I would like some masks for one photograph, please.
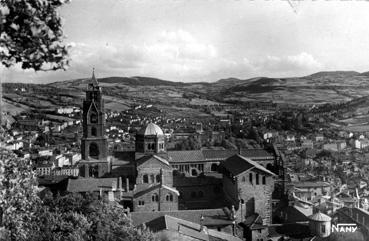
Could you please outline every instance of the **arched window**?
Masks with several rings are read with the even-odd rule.
[[[170,193],[166,195],[166,201],[168,201],[172,202],[173,200],[173,195]]]
[[[242,182],[246,182],[246,179],[244,175],[242,178]]]
[[[259,185],[259,174],[257,173],[255,178],[256,180],[256,185]]]
[[[89,156],[93,158],[98,159],[99,155],[99,149],[97,144],[95,143],[91,143],[89,147]]]
[[[96,136],[97,135],[97,131],[95,127],[91,127],[91,136]]]
[[[93,123],[97,123],[98,122],[97,113],[94,112],[90,114],[90,122]]]
[[[151,150],[155,150],[155,144],[153,142],[151,145]]]
[[[89,177],[93,177],[97,178],[98,176],[98,166],[96,165],[92,166],[89,166]]]
[[[148,175],[146,174],[144,175],[143,176],[143,183],[148,183]]]
[[[262,184],[265,185],[266,183],[266,177],[264,175],[262,178]]]
[[[158,193],[157,195],[156,193],[152,195],[152,202],[158,202],[159,200]]]
[[[215,171],[213,172],[217,171],[218,167],[219,166],[215,163],[214,162],[211,166],[211,171]]]
[[[198,197],[201,198],[205,195],[204,194],[203,191],[199,191],[198,193]]]
[[[154,174],[151,174],[150,177],[150,183],[155,183],[155,178]]]
[[[197,176],[198,174],[196,169],[192,169],[191,172],[192,177],[193,176]]]
[[[161,182],[161,177],[158,173],[158,175],[156,175],[156,182],[159,183]]]
[[[253,174],[251,172],[249,175],[249,181],[252,185],[253,181]]]

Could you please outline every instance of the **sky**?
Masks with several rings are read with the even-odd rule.
[[[2,75],[6,82],[46,83],[64,80],[90,77],[93,67],[98,78],[112,76],[145,76],[174,81],[193,82],[203,81],[212,82],[220,79],[232,77],[244,79],[261,76],[276,77],[291,77],[308,75],[319,71],[352,70],[361,72],[369,71],[369,1],[351,0],[231,0],[73,0],[59,10],[64,22],[65,42],[71,45],[70,54],[70,65],[67,71],[43,72],[39,73],[32,70],[23,71],[19,66],[4,70]]]

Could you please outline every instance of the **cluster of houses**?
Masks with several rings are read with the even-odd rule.
[[[19,132],[14,130],[6,132],[6,141],[2,146],[32,160],[41,185],[55,192],[84,193],[92,192],[103,198],[121,205],[136,227],[145,226],[156,232],[170,232],[174,241],[177,237],[199,240],[245,240],[260,241],[288,239],[305,240],[329,237],[336,222],[349,220],[359,225],[364,234],[369,231],[369,188],[367,184],[369,177],[359,158],[347,158],[358,149],[365,149],[365,137],[343,132],[334,140],[318,132],[303,136],[293,132],[261,131],[266,145],[259,148],[209,149],[178,151],[169,151],[167,145],[168,139],[183,140],[195,136],[212,143],[219,142],[225,138],[225,131],[204,131],[201,123],[184,119],[167,119],[163,117],[142,118],[133,111],[152,109],[152,106],[138,106],[125,113],[105,112],[101,88],[93,75],[88,87],[82,110],[76,107],[62,107],[55,110],[58,115],[82,115],[82,120],[55,122],[31,120],[23,117],[17,120]],[[81,147],[51,146],[32,146],[40,133],[52,131],[61,132],[69,127],[82,127]],[[229,125],[233,122],[246,123],[251,119],[219,114],[219,118],[225,120],[223,125]],[[356,185],[335,175],[340,169],[344,175],[360,182]],[[322,151],[331,152],[333,156],[315,157]],[[257,118],[264,122],[269,113],[260,113]],[[319,174],[315,169],[328,165],[331,170],[323,169]],[[164,124],[167,128],[163,130],[159,123]],[[106,126],[106,119],[113,120]]]

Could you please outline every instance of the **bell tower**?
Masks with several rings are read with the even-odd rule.
[[[81,175],[87,177],[100,177],[108,172],[108,163],[107,158],[108,156],[107,139],[105,135],[105,122],[104,101],[102,97],[102,90],[95,76],[94,70],[93,69],[92,77],[88,85],[86,92],[86,97],[83,103],[83,115],[82,119],[83,131],[83,135],[81,141],[81,152],[82,160],[81,162],[82,166]]]

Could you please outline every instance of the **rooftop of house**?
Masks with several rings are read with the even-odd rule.
[[[258,158],[273,159],[274,157],[274,155],[266,150],[264,149],[241,149],[239,154],[245,157],[252,158]]]
[[[137,198],[145,194],[157,189],[164,188],[174,193],[178,196],[180,195],[177,189],[172,187],[169,187],[165,185],[158,184],[158,185],[147,187],[143,187],[140,189],[135,190],[134,196],[132,197]]]
[[[223,160],[229,157],[238,153],[238,150],[234,149],[229,149],[227,150],[202,150],[202,152],[204,156],[207,161],[210,160]]]
[[[146,226],[151,230],[155,232],[165,230],[169,230],[177,232],[185,236],[188,236],[197,240],[218,240],[237,241],[241,241],[241,239],[232,235],[226,233],[213,230],[209,229],[202,230],[200,224],[192,222],[175,217],[168,215],[163,215],[151,221],[146,223]]]
[[[306,181],[302,182],[297,182],[292,184],[297,188],[314,188],[325,187],[329,187],[330,185],[329,183],[321,181],[312,182],[310,181]]]
[[[221,164],[223,168],[224,168],[229,171],[232,175],[236,176],[244,172],[253,168],[259,169],[258,170],[270,175],[274,176],[276,175],[272,172],[268,170],[256,162],[237,154],[232,156],[227,159]]]
[[[135,161],[137,161],[137,166],[139,166],[151,159],[155,159],[164,164],[168,166],[170,166],[169,162],[167,161],[168,160],[157,155],[146,155],[142,157]]]
[[[91,192],[103,190],[111,190],[113,182],[117,182],[117,178],[82,178],[80,177],[76,179],[68,179],[67,187],[66,191],[71,192]]]
[[[233,221],[228,218],[228,216],[223,209],[202,209],[198,210],[189,210],[167,211],[160,211],[154,212],[150,211],[146,212],[131,212],[132,217],[133,225],[136,226],[149,222],[158,218],[162,216],[167,215],[195,223],[199,224],[202,215],[204,218],[202,223],[206,226],[218,226],[231,225]]]
[[[173,163],[176,162],[180,163],[183,162],[205,162],[206,160],[204,156],[203,151],[199,150],[192,150],[188,151],[168,151],[167,154],[168,152],[169,161]]]

